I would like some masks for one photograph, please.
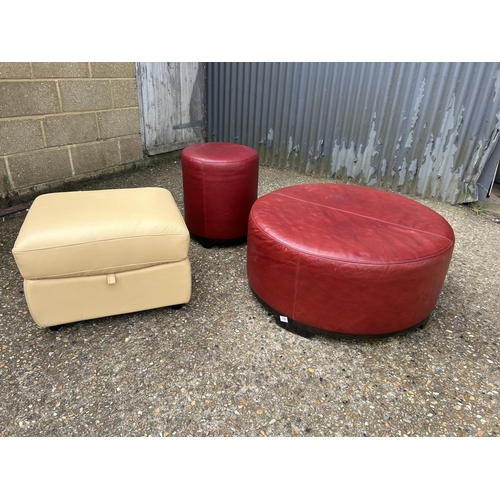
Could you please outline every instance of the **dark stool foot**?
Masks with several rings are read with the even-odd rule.
[[[209,249],[213,248],[214,246],[223,247],[237,245],[241,244],[246,243],[247,239],[247,235],[246,234],[240,237],[228,239],[217,239],[202,237],[192,233],[189,235],[196,241],[201,244],[204,248]]]
[[[420,329],[424,329],[427,325],[429,321],[430,315],[428,317],[424,319],[422,323],[418,325],[419,330]]]
[[[50,326],[48,327],[50,331],[57,331],[63,327],[64,325],[60,324],[62,325],[56,325]]]
[[[175,310],[178,310],[182,308],[185,304],[177,304],[175,305],[171,305],[170,307]]]

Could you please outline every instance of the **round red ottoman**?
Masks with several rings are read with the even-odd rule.
[[[214,142],[189,146],[184,149],[181,156],[185,215],[186,224],[192,236],[206,247],[216,244],[231,244],[246,241],[249,214],[252,204],[257,200],[259,159],[258,153],[252,148],[236,144],[220,142]]]
[[[306,184],[279,189],[258,199],[253,205],[249,218],[247,249],[247,273],[250,286],[257,298],[276,315],[278,324],[289,330],[306,336],[317,333],[328,333],[351,337],[384,336],[423,327],[436,304],[451,260],[454,243],[454,231],[443,217],[424,205],[400,195],[366,187],[336,184]]]

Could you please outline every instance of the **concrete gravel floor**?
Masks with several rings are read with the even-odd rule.
[[[71,324],[55,332],[38,327],[31,319],[23,296],[23,282],[10,251],[27,212],[9,214],[0,220],[0,436],[394,436],[497,436],[500,432],[500,358],[499,354],[500,336],[500,225],[496,216],[430,200],[415,199],[444,215],[455,231],[456,244],[451,265],[438,303],[426,327],[405,335],[372,341],[341,340],[318,336],[306,339],[281,329],[253,296],[246,280],[246,245],[205,249],[193,240],[190,245],[193,288],[191,302],[179,310],[165,308]],[[77,189],[98,189],[160,186],[169,189],[183,211],[181,170],[178,158],[173,157],[157,165],[89,182]],[[260,167],[259,195],[287,185],[333,181],[268,167]]]

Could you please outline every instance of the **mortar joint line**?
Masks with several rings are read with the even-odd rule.
[[[43,146],[45,148],[47,148],[47,144],[46,135],[44,127],[44,118],[46,117],[41,117],[40,121],[41,134],[42,132]]]
[[[62,99],[59,84],[59,80],[55,80],[57,93],[58,97],[59,105],[59,113],[62,113],[63,111],[62,103]]]
[[[68,145],[67,147],[69,156],[71,172],[73,177],[75,176],[75,172],[72,155],[71,146],[72,145]]]
[[[9,183],[11,187],[11,188],[15,189],[16,186],[15,185],[13,181],[12,174],[9,164],[7,155],[4,157],[5,161],[5,166]]]
[[[97,129],[97,141],[99,141],[101,140],[101,136],[99,124],[98,117],[98,112],[96,111],[94,111],[94,115]]]
[[[123,162],[121,148],[121,142],[119,138],[117,138],[117,143],[119,155],[120,163],[121,165]]]
[[[108,80],[109,84],[112,109],[115,109],[114,96],[112,81],[113,80]]]

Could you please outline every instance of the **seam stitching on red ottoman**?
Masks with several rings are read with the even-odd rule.
[[[280,193],[274,193],[277,195],[306,203],[323,207],[329,209],[353,215],[383,223],[389,225],[391,225],[402,228],[412,231],[418,232],[435,236],[445,239],[451,242],[451,240],[446,236],[415,228],[410,227],[376,218],[364,215],[334,207],[329,206],[307,200],[302,199]],[[424,204],[423,207],[427,208]]]
[[[450,242],[446,248],[439,252],[431,255],[410,260],[390,261],[379,262],[358,260],[349,260],[314,254],[291,244],[278,239],[263,229],[255,218],[251,212],[250,216],[258,229],[276,242],[286,247],[294,250],[300,253],[303,253],[319,259],[339,262],[343,262],[351,264],[380,265],[384,266],[388,264],[392,264],[396,265],[398,264],[415,263],[434,258],[446,253],[453,245],[453,241],[443,238]]]
[[[294,293],[293,306],[292,308],[293,314],[292,318],[296,318],[295,317],[296,299],[298,286],[298,281],[300,266],[300,256],[299,254],[297,261],[296,271],[295,276]]]
[[[187,157],[187,160],[198,164],[194,165],[202,168],[206,163],[210,163],[219,164],[222,166],[226,165],[230,165],[242,163],[247,163],[251,159],[257,159],[257,157],[249,156],[250,157],[240,160],[227,160],[211,159]]]
[[[202,202],[203,210],[203,216],[202,220],[203,224],[203,237],[206,233],[207,229],[207,219],[206,212],[207,214],[206,205],[206,187],[205,178],[203,175],[201,178],[202,190],[202,194],[203,198]]]

